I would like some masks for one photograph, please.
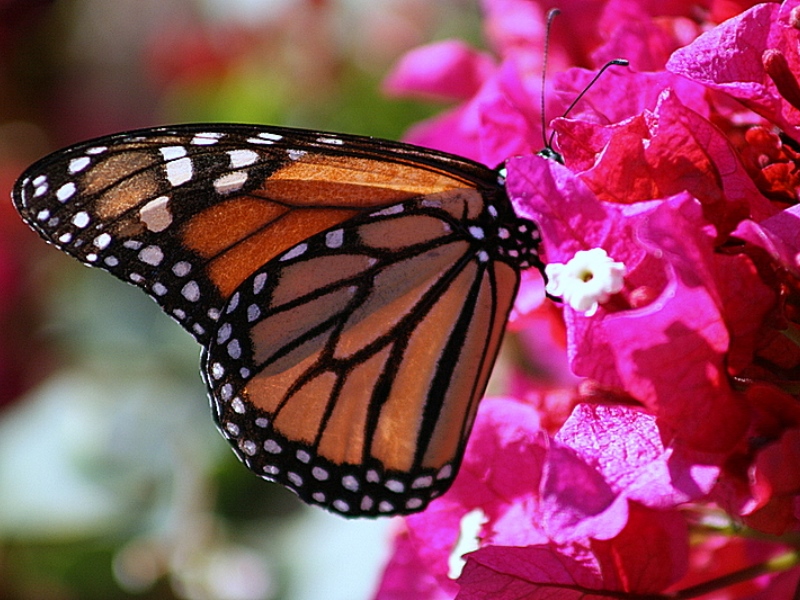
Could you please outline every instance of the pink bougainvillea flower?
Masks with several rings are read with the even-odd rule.
[[[548,547],[553,542],[579,553],[604,539],[612,546],[643,510],[650,515],[652,523],[659,523],[657,539],[644,540],[650,530],[640,528],[641,543],[664,544],[669,532],[662,524],[675,522],[667,511],[685,502],[705,496],[715,481],[719,468],[700,465],[692,456],[663,446],[654,418],[632,408],[579,405],[555,439],[548,436],[540,427],[537,412],[531,405],[508,399],[484,399],[459,475],[449,493],[432,504],[426,512],[405,518],[406,529],[397,539],[396,555],[387,568],[379,599],[396,598],[389,592],[415,567],[425,565],[424,574],[414,585],[429,587],[432,581],[438,581],[437,592],[453,592],[457,589],[449,577],[451,555],[461,535],[462,518],[476,509],[485,517],[479,537],[482,546]],[[685,523],[672,528],[670,547],[685,547]],[[681,568],[670,574],[670,582],[682,574]]]
[[[495,70],[495,61],[489,54],[475,50],[460,40],[447,40],[416,48],[404,55],[384,82],[384,89],[387,93],[400,97],[407,95],[422,96],[427,95],[435,99],[462,101],[467,100],[477,93],[483,84]]]
[[[456,600],[516,600],[520,598],[559,598],[579,600],[613,598],[624,592],[644,595],[661,590],[677,580],[685,571],[688,557],[686,539],[687,531],[685,522],[678,513],[656,511],[635,505],[625,528],[612,539],[592,542],[584,546],[565,547],[552,544],[542,544],[525,547],[486,546],[466,556],[466,563],[459,581],[461,588]],[[653,548],[659,548],[658,560],[653,560]]]
[[[712,89],[723,92],[740,101],[794,138],[800,136],[800,86],[797,81],[797,75],[800,71],[800,52],[797,45],[797,29],[800,1],[788,0],[779,4],[769,3],[759,4],[700,36],[692,43],[676,51],[667,64],[668,71],[683,75]]]
[[[567,166],[580,173],[582,179],[600,199],[616,203],[629,203],[665,197],[686,190],[702,203],[704,215],[717,229],[719,234],[728,234],[742,218],[750,217],[761,220],[775,213],[775,209],[754,185],[732,146],[717,128],[706,119],[683,105],[672,91],[666,90],[659,96],[655,109],[619,123],[603,127],[560,118],[554,125],[559,137],[559,148],[564,156]]]

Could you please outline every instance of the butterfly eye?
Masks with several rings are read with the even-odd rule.
[[[260,477],[286,485],[306,501],[350,517],[416,512],[447,490],[456,475],[477,408],[492,369],[518,285],[520,270],[539,263],[537,226],[515,216],[497,173],[469,160],[408,145],[367,138],[301,130],[229,125],[187,125],[114,135],[67,148],[35,163],[17,182],[13,199],[20,214],[43,238],[84,263],[101,268],[142,289],[204,346],[202,369],[217,425],[243,463]]]

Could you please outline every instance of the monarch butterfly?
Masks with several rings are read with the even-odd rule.
[[[46,240],[87,265],[99,267],[144,290],[202,345],[201,369],[217,426],[246,466],[262,478],[286,485],[305,501],[348,517],[400,514],[418,511],[447,490],[456,475],[480,397],[484,392],[518,287],[520,271],[530,266],[541,268],[537,225],[516,216],[504,190],[501,172],[453,155],[380,139],[276,127],[215,124],[161,127],[116,134],[78,144],[40,159],[19,178],[13,191],[14,204],[25,221]]]

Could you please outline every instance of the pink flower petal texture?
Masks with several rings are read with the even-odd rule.
[[[767,3],[759,4],[703,34],[692,43],[676,51],[665,66],[671,72],[683,75],[712,89],[724,92],[764,117],[796,139],[800,133],[800,87],[796,78],[800,70],[800,53],[797,45],[796,12],[800,3],[796,0],[788,0],[781,3]]]
[[[526,598],[547,600],[554,598],[576,600],[617,598],[621,592],[644,595],[661,590],[677,580],[685,571],[688,559],[686,525],[679,514],[634,507],[628,526],[612,540],[594,542],[586,546],[562,546],[550,544],[522,547],[487,546],[467,555],[467,562],[458,581],[461,587],[457,600],[515,600]],[[653,549],[658,547],[658,560],[653,560]]]
[[[384,89],[387,93],[398,96],[410,95],[427,96],[438,99],[453,100],[466,100],[478,92],[483,84],[495,70],[494,60],[486,53],[477,51],[460,40],[447,40],[416,48],[404,55],[384,81]]]
[[[541,224],[547,258],[550,262],[566,262],[577,250],[600,247],[627,267],[628,310],[602,309],[591,319],[566,307],[569,353],[573,371],[605,385],[622,389],[654,413],[666,429],[698,451],[725,452],[740,440],[748,421],[743,401],[729,386],[725,361],[731,334],[725,322],[726,303],[721,299],[716,274],[725,272],[715,254],[697,201],[684,193],[671,198],[627,206],[600,201],[566,168],[537,157],[509,160],[508,189],[517,206]],[[755,275],[747,261],[739,262],[735,276],[743,277],[754,287],[750,308],[763,316],[770,307],[772,296]],[[651,300],[640,306],[629,305],[638,295]]]

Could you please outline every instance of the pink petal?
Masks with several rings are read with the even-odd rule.
[[[392,556],[384,571],[378,589],[375,594],[374,600],[452,600],[455,596],[458,587],[452,582],[444,586],[426,569],[427,565],[420,557],[407,532],[402,532],[395,536]]]
[[[575,450],[586,464],[593,465],[609,484],[611,491],[653,508],[672,508],[683,503],[700,499],[709,492],[718,478],[720,470],[718,466],[706,464],[705,457],[679,449],[665,447],[655,418],[631,407],[580,404],[554,438]]]
[[[631,67],[611,66],[597,81],[575,107],[569,116],[570,120],[605,125],[619,122],[641,114],[646,110],[654,110],[658,104],[660,96],[665,89],[670,88],[685,106],[704,116],[708,115],[709,107],[704,86],[664,71],[649,73],[635,72]],[[554,76],[554,87],[562,103],[567,106],[587,87],[596,72],[583,69],[573,68]]]
[[[796,0],[789,0],[780,4],[770,3],[759,4],[707,32],[689,45],[676,51],[667,63],[667,69],[732,96],[772,122],[793,137],[800,135],[800,91],[795,74],[800,72],[800,57],[797,46],[797,31],[792,25],[792,12],[800,3]]]
[[[608,596],[602,593],[603,579],[598,565],[592,564],[591,557],[572,557],[561,554],[552,546],[512,547],[499,547],[489,546],[470,554],[459,581],[461,588],[456,600],[518,600],[526,598],[551,598],[561,600],[607,600]],[[591,590],[597,590],[599,594],[592,594]]]
[[[766,198],[758,191],[741,163],[735,150],[722,133],[706,119],[684,106],[672,91],[661,93],[654,113],[645,112],[643,116],[603,128],[590,126],[585,123],[560,120],[553,124],[558,133],[559,146],[568,165],[581,171],[582,178],[601,199],[616,203],[627,203],[665,197],[686,190],[702,202],[705,216],[722,234],[731,231],[741,219],[750,216],[759,221],[774,214],[775,210]]]
[[[495,69],[494,59],[486,53],[477,51],[460,40],[446,40],[413,49],[402,57],[384,81],[384,90],[389,94],[399,96],[418,96],[449,100],[465,101],[477,93],[481,86],[491,75]]]

